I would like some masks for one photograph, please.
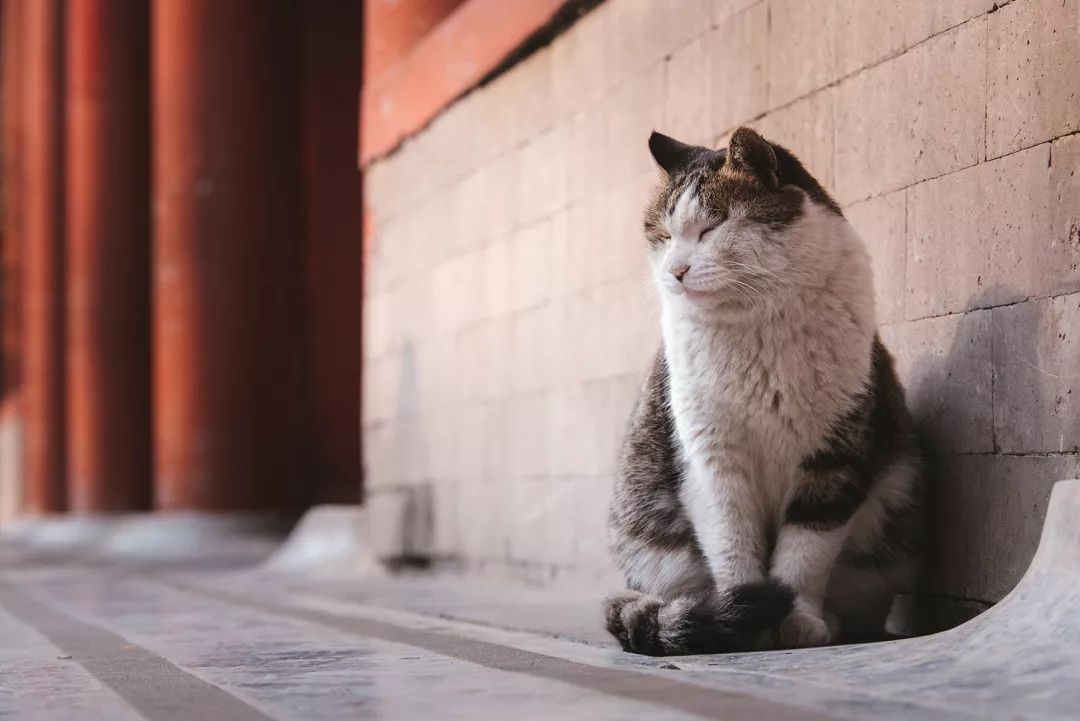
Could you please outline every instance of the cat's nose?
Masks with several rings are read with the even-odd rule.
[[[670,271],[677,281],[682,282],[683,278],[690,268],[690,264],[682,263],[683,264],[678,264],[671,267]]]

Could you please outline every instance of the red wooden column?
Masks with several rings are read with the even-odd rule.
[[[154,0],[152,15],[153,218],[152,289],[155,502],[162,509],[232,510],[274,507],[297,470],[297,416],[303,382],[297,359],[305,343],[299,324],[302,265],[298,235],[299,162],[298,101],[295,86],[296,29],[292,3],[266,0]]]
[[[321,482],[311,485],[306,500],[310,502],[358,502],[361,482],[359,410],[361,339],[361,176],[356,164],[357,144],[356,124],[359,103],[362,7],[360,2],[324,3],[303,3],[303,160],[304,231],[308,279],[306,300],[311,371],[311,420],[309,472]]]
[[[21,306],[20,293],[22,238],[22,120],[21,100],[23,71],[21,51],[23,47],[22,22],[24,0],[4,0],[2,11],[2,60],[3,160],[3,228],[0,240],[0,419],[13,410],[14,399],[21,375]]]
[[[65,509],[64,334],[64,278],[63,165],[62,0],[34,0],[23,3],[23,148],[24,184],[22,189],[24,260],[24,329],[23,399],[25,412],[25,506],[29,513],[57,512]]]
[[[148,506],[150,497],[149,364],[148,47],[149,17],[147,0],[67,0],[67,283],[68,503],[73,512],[134,511]]]

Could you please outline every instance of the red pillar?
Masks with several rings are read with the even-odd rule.
[[[306,242],[308,331],[310,340],[311,394],[310,473],[321,482],[309,489],[308,502],[358,502],[361,482],[359,403],[361,350],[361,177],[356,164],[357,122],[361,76],[362,7],[360,2],[324,3],[304,3],[303,69],[304,235]]]
[[[296,35],[291,3],[265,0],[155,0],[152,13],[153,221],[153,337],[154,451],[156,504],[163,509],[227,510],[274,507],[297,470],[297,415],[302,383],[298,362],[304,343],[297,319],[302,271],[297,225],[299,146],[295,84]]]
[[[148,54],[149,17],[147,0],[67,0],[67,284],[68,500],[71,511],[100,512],[137,510],[148,506],[150,493],[149,415],[149,375]]]
[[[0,414],[6,412],[19,383],[21,363],[21,311],[20,292],[22,232],[22,216],[21,193],[23,186],[22,170],[21,101],[23,70],[21,53],[23,46],[22,24],[23,0],[4,0],[2,14],[2,41],[3,179],[3,228],[0,240]]]
[[[24,174],[23,198],[24,268],[24,340],[23,395],[25,414],[25,504],[29,513],[57,512],[65,509],[64,336],[63,188],[62,183],[63,155],[62,0],[34,0],[24,3],[23,132]]]

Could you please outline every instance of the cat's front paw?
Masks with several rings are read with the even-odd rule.
[[[804,610],[796,609],[789,614],[781,623],[778,630],[778,645],[783,648],[802,648],[828,645],[834,641],[833,636],[826,621],[819,617]]]

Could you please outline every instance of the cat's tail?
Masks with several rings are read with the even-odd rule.
[[[608,599],[605,611],[607,627],[626,651],[656,656],[669,655],[728,652],[750,650],[761,635],[777,625],[792,609],[794,595],[791,589],[774,578],[735,586],[718,593],[682,597],[666,601],[655,597],[631,592]]]

